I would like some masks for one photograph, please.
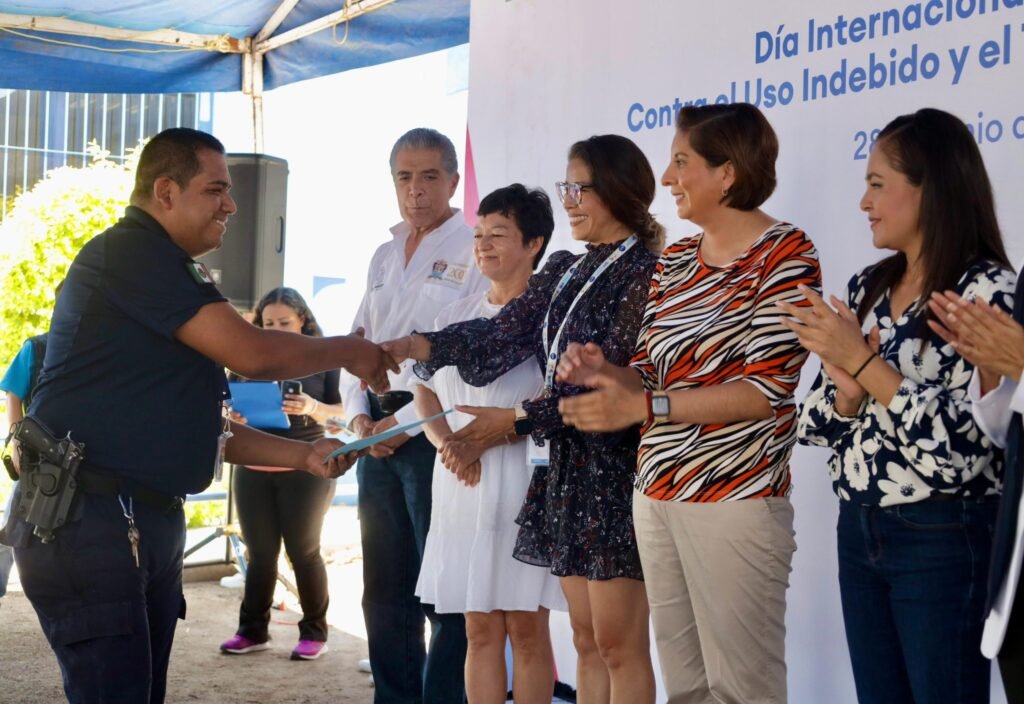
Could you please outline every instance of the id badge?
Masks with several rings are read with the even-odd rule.
[[[217,449],[215,458],[215,462],[213,470],[213,481],[218,482],[222,481],[223,473],[224,456],[227,440],[232,434],[228,432],[219,435],[217,442]]]
[[[227,441],[234,435],[230,430],[230,418],[228,406],[224,406],[222,412],[222,431],[219,435],[217,441],[217,448],[215,456],[215,463],[213,469],[213,481],[218,482],[222,480],[224,459]]]
[[[549,441],[542,446],[538,445],[536,440],[532,436],[527,440],[528,452],[528,461],[531,466],[537,466],[542,465],[546,466],[550,464],[549,453]]]

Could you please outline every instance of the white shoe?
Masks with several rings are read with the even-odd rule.
[[[360,659],[357,665],[358,671],[367,673],[371,673],[372,671],[369,659]]]
[[[240,589],[245,587],[245,576],[239,572],[234,574],[220,578],[220,585],[225,588]]]

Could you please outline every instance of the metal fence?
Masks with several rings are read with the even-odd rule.
[[[88,158],[86,147],[94,142],[116,159],[122,159],[143,140],[169,127],[184,126],[211,131],[213,118],[212,94],[96,94],[41,91],[0,90],[0,220],[5,214],[12,196],[31,187],[51,169],[66,165],[83,166]]]

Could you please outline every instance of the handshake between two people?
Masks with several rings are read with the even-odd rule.
[[[234,464],[259,467],[275,467],[300,469],[322,478],[337,478],[350,469],[359,458],[367,454],[384,457],[408,437],[403,435],[365,450],[343,454],[335,454],[344,444],[336,439],[324,438],[311,442],[292,440],[261,432],[248,427],[247,419],[237,413],[232,412],[225,459]],[[343,367],[350,373],[361,380],[362,385],[381,395],[390,390],[389,372],[400,373],[400,364],[410,357],[411,352],[421,350],[399,340],[394,354],[385,347],[395,342],[381,345],[364,338],[364,330],[360,329],[342,340]],[[365,415],[349,421],[349,427],[362,437],[381,432],[394,423],[393,416],[384,420],[390,423],[375,424]],[[312,399],[303,394],[288,394],[283,401],[282,410],[293,415],[308,415]],[[294,369],[285,367],[283,371],[289,376],[296,376]],[[260,376],[270,376],[271,372],[264,371]],[[430,356],[428,345],[425,355]]]
[[[401,364],[408,360],[425,361],[430,358],[430,343],[426,338],[415,333],[378,344],[366,339],[363,328],[359,328],[355,332],[348,336],[354,346],[352,360],[346,366],[346,370],[360,379],[364,387],[368,387],[378,394],[386,392],[391,388],[387,372],[399,373]]]
[[[388,372],[399,373],[401,364],[410,359],[424,361],[430,359],[430,345],[426,338],[415,333],[378,344],[364,339],[364,329],[360,328],[349,337],[365,345],[366,353],[347,366],[348,371],[361,380],[363,388],[369,388],[379,395],[390,391]],[[396,426],[397,420],[394,413],[374,422],[367,414],[361,414],[349,419],[348,428],[362,439],[380,434]],[[380,459],[390,456],[411,437],[403,433],[371,446],[364,454]]]

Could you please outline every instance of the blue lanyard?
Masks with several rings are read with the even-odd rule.
[[[554,338],[549,345],[549,321],[551,306],[572,279],[584,257],[580,257],[576,261],[561,278],[553,293],[543,322],[542,335],[546,359],[545,393],[550,393],[553,388],[555,371],[558,359],[558,347],[560,338],[572,312],[579,302],[602,274],[630,250],[638,241],[638,237],[634,234],[618,246],[594,271],[580,290],[565,313]]]

